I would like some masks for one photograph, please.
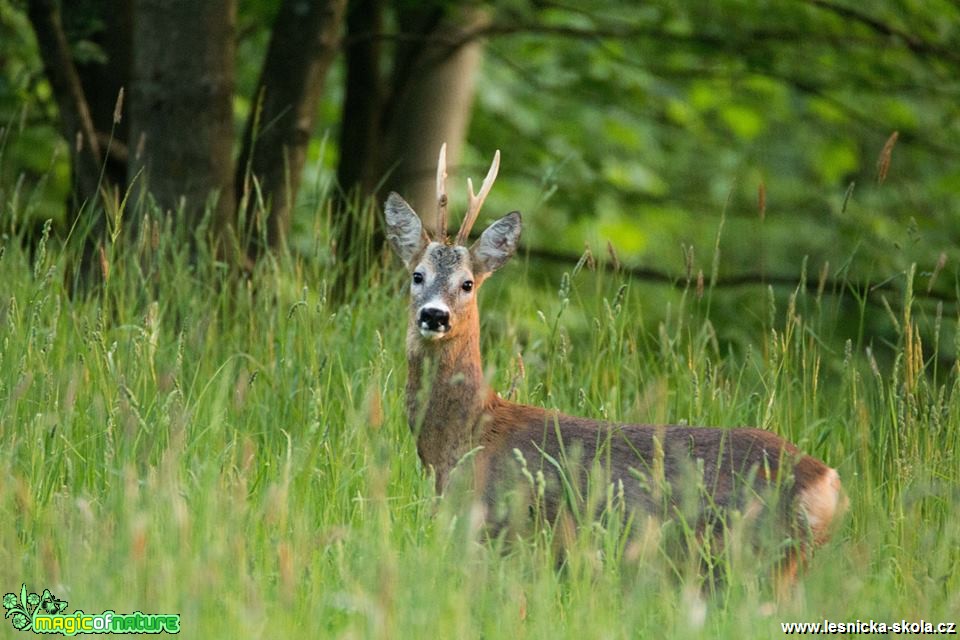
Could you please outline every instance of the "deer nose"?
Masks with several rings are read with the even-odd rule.
[[[425,307],[420,310],[418,321],[419,326],[422,331],[439,332],[444,332],[449,330],[449,321],[450,315],[448,310],[436,307]]]

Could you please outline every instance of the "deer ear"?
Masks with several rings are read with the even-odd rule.
[[[395,192],[390,192],[385,204],[386,238],[408,268],[412,268],[414,260],[429,243],[429,239],[423,228],[419,217],[406,201]]]
[[[475,275],[483,275],[491,273],[501,267],[515,252],[521,231],[521,214],[515,210],[493,223],[486,229],[470,249],[473,268]]]

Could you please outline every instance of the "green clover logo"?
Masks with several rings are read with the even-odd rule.
[[[14,613],[12,623],[14,627],[19,630],[25,630],[31,625],[30,621],[24,614],[20,613]]]
[[[62,613],[66,608],[68,603],[59,599],[47,588],[40,594],[29,592],[23,583],[19,596],[13,593],[4,594],[2,602],[5,610],[5,618],[12,618],[11,622],[14,628],[21,631],[28,630],[33,626],[34,619],[37,614],[45,614],[52,615]]]

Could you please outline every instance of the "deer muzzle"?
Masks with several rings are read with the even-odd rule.
[[[448,309],[438,306],[424,306],[419,310],[417,322],[420,335],[426,338],[438,338],[445,334],[450,328],[450,314]]]

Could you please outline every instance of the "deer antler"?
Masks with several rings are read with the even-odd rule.
[[[469,236],[470,231],[478,216],[483,203],[490,191],[498,173],[500,160],[500,151],[496,150],[492,163],[487,175],[481,185],[479,194],[474,194],[472,182],[468,177],[468,186],[469,196],[467,212],[456,238],[456,244],[460,245],[464,245]]]
[[[437,240],[442,243],[445,243],[447,238],[447,211],[448,199],[445,188],[445,182],[447,177],[446,164],[446,143],[444,142],[441,147],[438,160],[437,177],[437,204],[438,208],[437,219]]]

